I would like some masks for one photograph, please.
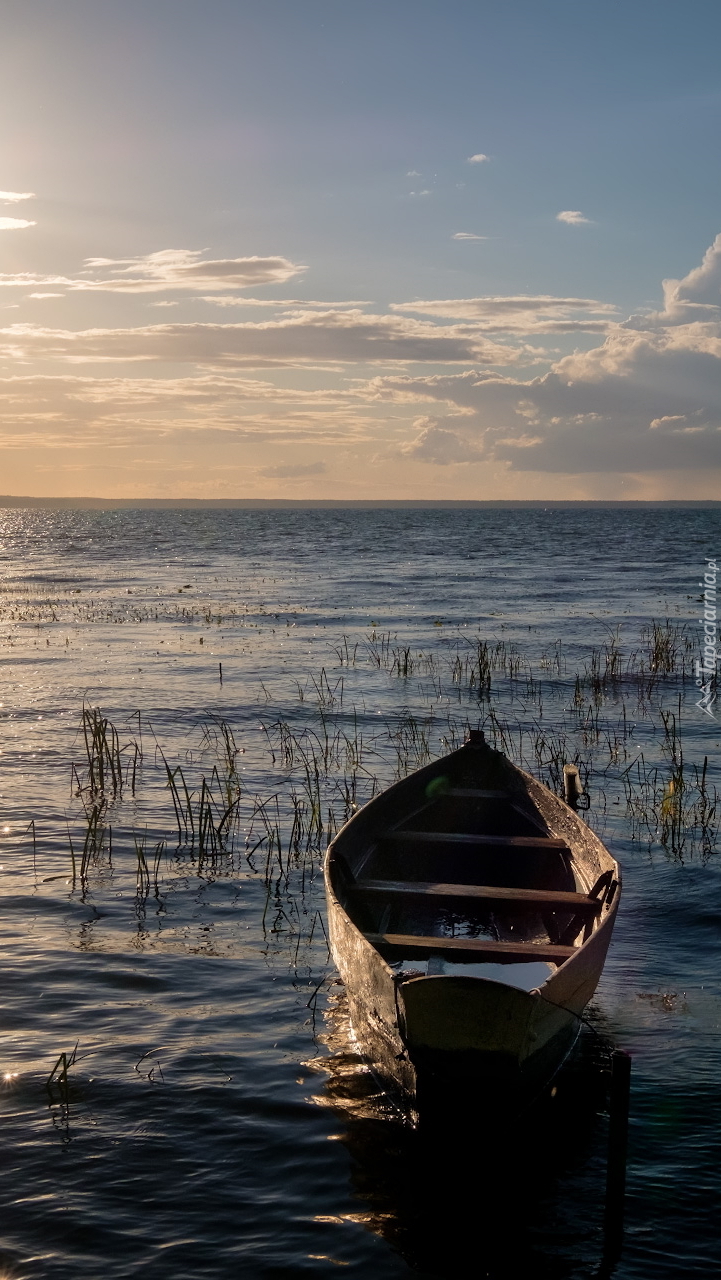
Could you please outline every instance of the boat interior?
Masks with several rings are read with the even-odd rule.
[[[612,871],[606,871],[591,885],[566,840],[554,838],[526,796],[522,801],[510,791],[449,787],[347,857],[337,854],[339,894],[349,916],[388,961],[402,972],[453,973],[491,977],[528,989],[539,985],[589,937],[615,889]]]

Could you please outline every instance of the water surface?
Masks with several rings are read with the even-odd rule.
[[[380,1277],[486,1275],[594,1276],[600,1265],[606,1123],[598,1067],[611,1043],[633,1053],[633,1084],[627,1229],[618,1278],[716,1276],[718,1269],[721,900],[713,807],[719,781],[719,723],[699,710],[693,671],[703,559],[721,553],[720,515],[710,510],[433,510],[0,512],[0,815],[4,904],[0,925],[3,971],[3,1218],[0,1259],[11,1277],[147,1277],[349,1275]],[[478,1152],[478,1180],[459,1184],[451,1170],[466,1135],[452,1134],[443,1178],[358,1061],[325,939],[320,857],[329,832],[381,785],[461,741],[467,724],[479,725],[552,785],[561,759],[576,756],[589,776],[590,820],[623,863],[626,886],[614,942],[581,1046],[553,1108],[534,1120],[533,1148],[504,1163],[498,1148]],[[125,773],[122,794],[90,795],[81,719],[83,704],[116,725]],[[164,761],[187,783],[195,816],[205,778],[218,821],[222,797],[236,804],[220,848],[178,829]],[[677,638],[676,672],[649,676],[652,620]],[[480,639],[493,659],[489,692],[472,676]],[[594,686],[591,674],[618,652],[619,679]],[[59,1057],[78,1044],[68,1077],[45,1085]],[[681,749],[686,791],[669,790]],[[87,833],[94,807],[100,820],[95,845]]]

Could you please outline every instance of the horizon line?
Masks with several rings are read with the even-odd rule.
[[[320,509],[407,509],[546,508],[550,507],[569,508],[605,507],[618,508],[663,507],[686,508],[721,508],[721,499],[516,499],[375,499],[229,498],[112,498],[85,496],[61,497],[38,497],[27,495],[0,495],[0,509],[62,509],[69,510],[166,509]]]

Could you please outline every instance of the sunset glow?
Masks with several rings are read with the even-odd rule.
[[[168,24],[165,5],[47,2],[8,8],[0,57],[4,135],[0,181],[0,494],[52,496],[383,498],[688,498],[716,496],[721,470],[721,223],[718,168],[707,159],[719,125],[714,7],[698,6],[621,15],[588,9],[568,24],[564,5],[454,6],[453,20],[436,6],[362,6],[307,3],[175,5]]]

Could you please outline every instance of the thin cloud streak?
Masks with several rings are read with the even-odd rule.
[[[227,308],[236,307],[260,307],[282,309],[290,308],[294,309],[307,307],[312,309],[335,310],[339,308],[356,308],[373,304],[368,299],[341,300],[285,299],[262,299],[239,296],[213,295],[201,295],[199,300],[211,304]]]
[[[74,277],[54,275],[43,276],[27,272],[0,274],[0,286],[22,286],[63,285],[70,291],[92,292],[151,293],[179,290],[198,292],[210,289],[231,290],[263,285],[283,283],[305,271],[305,267],[279,255],[267,257],[256,256],[228,259],[201,259],[202,251],[180,250],[163,250],[138,258],[117,260],[102,258],[86,259],[86,271]],[[15,226],[28,226],[36,224],[13,219],[0,218],[0,230],[6,223]],[[92,273],[107,268],[113,269],[103,278],[92,278]]]
[[[458,325],[441,326],[406,316],[370,315],[357,311],[293,312],[281,320],[227,324],[199,323],[154,325],[135,328],[69,331],[19,323],[0,330],[0,352],[8,359],[44,358],[74,363],[113,361],[159,361],[221,367],[292,366],[298,364],[337,364],[406,362],[512,364],[521,359],[518,349],[487,340],[474,326]]]
[[[436,317],[440,319],[465,320],[472,322],[485,332],[528,334],[539,333],[607,332],[617,315],[617,308],[612,304],[592,299],[555,297],[551,295],[520,295],[515,297],[491,296],[461,299],[427,300],[391,304],[390,309],[396,312],[408,312]]]
[[[388,409],[374,402],[363,404],[356,392],[281,388],[257,379],[216,376],[171,379],[159,378],[97,378],[66,375],[61,377],[31,376],[0,379],[0,448],[21,449],[44,443],[59,447],[64,443],[74,448],[92,442],[114,445],[151,438],[166,439],[171,435],[202,436],[209,440],[231,439],[236,442],[333,445],[370,440],[387,434]]]
[[[260,469],[258,474],[265,477],[286,479],[291,478],[303,478],[323,474],[326,470],[326,464],[321,461],[305,464],[281,464]]]
[[[108,279],[75,282],[73,288],[97,291],[136,292],[154,292],[167,289],[187,289],[195,291],[211,286],[217,289],[230,289],[243,288],[253,285],[282,283],[303,272],[306,268],[281,256],[263,257],[257,256],[229,259],[201,259],[202,251],[168,249],[155,252],[140,258],[119,260],[92,258],[86,260],[88,269],[114,267]]]

